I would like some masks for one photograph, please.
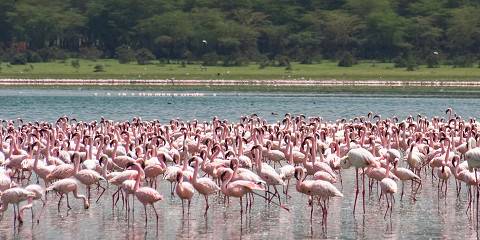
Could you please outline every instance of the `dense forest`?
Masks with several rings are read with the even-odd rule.
[[[480,51],[480,1],[476,0],[81,0],[0,0],[0,55],[2,61],[17,63],[46,61],[76,57],[93,59],[100,58],[116,58],[123,62],[137,60],[143,64],[152,59],[181,62],[198,61],[208,64],[241,65],[252,61],[281,64],[296,61],[307,64],[325,59],[342,60],[353,63],[357,60],[397,61],[412,62],[434,66],[440,63],[468,66],[477,62]]]

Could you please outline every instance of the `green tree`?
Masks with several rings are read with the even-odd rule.
[[[448,39],[448,47],[452,50],[451,52],[455,55],[472,55],[480,53],[480,47],[478,43],[480,42],[480,8],[475,7],[471,6],[464,6],[464,7],[456,9],[451,10],[451,17],[449,21],[448,28],[446,32]]]

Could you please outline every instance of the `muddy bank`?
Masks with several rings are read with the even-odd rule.
[[[423,80],[419,81],[399,80],[338,80],[334,79],[326,80],[178,80],[174,79],[142,80],[106,79],[0,79],[0,85],[9,86],[19,85],[42,86],[54,85],[57,86],[81,85],[90,86],[117,86],[140,85],[163,86],[252,86],[319,86],[350,87],[359,86],[366,87],[370,86],[373,87],[469,87],[480,88],[480,81],[439,81]]]

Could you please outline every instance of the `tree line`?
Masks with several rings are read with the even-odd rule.
[[[392,61],[400,65],[417,64],[427,64],[433,66],[444,63],[462,66],[470,66],[477,62],[480,51],[480,1],[476,0],[81,0],[1,0],[0,5],[0,55],[2,60],[16,63],[46,61],[71,57],[95,58],[118,58],[122,63],[137,60],[141,63],[147,63],[154,58],[163,61],[201,61],[205,64],[239,65],[254,61],[264,64],[288,65],[292,60],[307,64],[327,59],[337,59],[345,65],[351,65],[358,59],[363,60]]]

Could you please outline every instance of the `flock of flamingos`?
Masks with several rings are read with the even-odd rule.
[[[401,121],[397,117],[385,118],[371,113],[348,120],[326,121],[319,117],[293,116],[287,113],[281,121],[271,124],[255,114],[241,117],[237,123],[215,117],[209,122],[171,120],[168,124],[161,124],[159,120],[145,121],[134,117],[132,121],[116,122],[102,118],[101,121],[83,122],[63,116],[53,123],[44,122],[2,121],[0,128],[0,185],[1,213],[7,211],[9,205],[13,205],[14,224],[23,222],[25,210],[30,209],[34,220],[33,205],[58,200],[58,212],[66,198],[66,207],[70,208],[69,195],[81,200],[86,210],[102,197],[107,188],[113,189],[112,208],[119,208],[118,201],[122,199],[122,208],[129,212],[136,201],[144,205],[145,224],[148,220],[147,206],[151,206],[158,222],[158,214],[155,207],[167,194],[182,199],[183,214],[189,213],[192,197],[199,194],[205,199],[205,217],[209,208],[209,196],[222,195],[227,203],[238,197],[241,213],[248,213],[257,198],[274,207],[289,211],[288,200],[292,194],[303,194],[312,220],[314,208],[322,210],[322,229],[326,228],[330,197],[344,197],[339,188],[342,183],[342,171],[356,171],[355,200],[352,209],[355,216],[361,190],[362,208],[365,213],[365,190],[380,189],[379,201],[387,201],[384,217],[391,216],[397,194],[403,202],[404,195],[414,202],[421,195],[423,181],[437,181],[438,197],[446,197],[449,178],[454,180],[458,197],[463,185],[468,199],[467,212],[475,209],[478,223],[479,184],[476,169],[480,167],[480,148],[478,126],[474,118],[465,119],[448,109],[443,117],[409,116]],[[171,192],[161,194],[155,189],[166,180],[170,183]]]

